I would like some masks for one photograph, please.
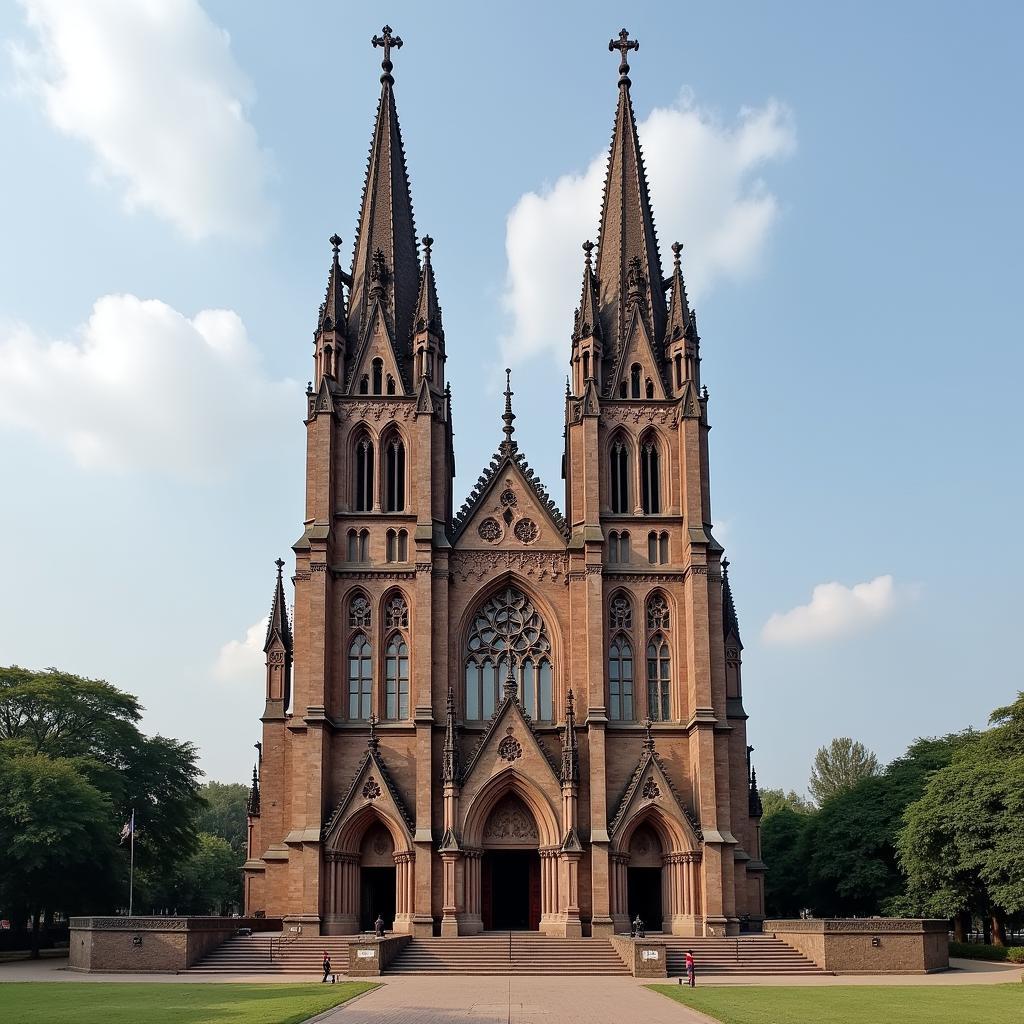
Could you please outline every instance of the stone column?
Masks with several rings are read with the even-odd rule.
[[[459,934],[457,918],[458,906],[456,887],[456,869],[459,856],[457,852],[444,851],[440,854],[442,862],[442,910],[441,933],[442,937],[453,937]]]
[[[464,904],[459,923],[459,933],[467,935],[477,934],[483,930],[481,899],[481,865],[482,851],[478,849],[464,849],[462,858],[464,867]]]

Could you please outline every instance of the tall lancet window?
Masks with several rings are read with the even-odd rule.
[[[630,375],[630,397],[638,400],[641,396],[641,366],[638,364],[632,364]]]
[[[633,625],[632,602],[626,594],[620,591],[612,597],[609,607],[609,629],[612,638],[609,646],[608,667],[608,679],[609,683],[608,706],[609,718],[613,720],[633,720],[635,716],[634,705],[634,656],[630,635]]]
[[[516,587],[508,586],[489,599],[476,613],[467,642],[465,661],[465,703],[467,720],[478,720],[490,718],[501,699],[503,687],[511,668],[523,706],[531,717],[544,721],[553,721],[553,672],[550,640],[544,621],[530,598]]]
[[[670,615],[667,601],[662,594],[655,592],[648,600],[646,610],[646,625],[648,634],[647,649],[647,690],[648,714],[651,719],[657,721],[666,721],[670,719],[671,661],[669,642]]]
[[[373,509],[374,477],[374,449],[370,438],[364,434],[356,441],[355,476],[355,510],[360,511],[369,511]]]
[[[613,514],[629,514],[629,459],[628,448],[621,437],[613,442],[610,451],[610,469],[611,509]]]
[[[397,434],[392,434],[385,444],[385,489],[386,511],[391,512],[399,512],[405,510],[405,451],[403,442]]]
[[[653,439],[647,438],[641,446],[641,470],[642,506],[644,514],[657,514],[661,512],[659,455],[657,446]]]
[[[377,395],[382,394],[383,363],[381,359],[377,358],[372,361],[371,367],[372,371],[372,394]]]
[[[360,632],[353,638],[349,650],[348,680],[349,694],[349,718],[353,720],[364,720],[369,718],[372,710],[372,648],[366,636]]]

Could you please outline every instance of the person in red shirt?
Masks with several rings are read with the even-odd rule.
[[[692,951],[688,949],[685,958],[685,963],[687,978],[688,987],[695,987],[695,963]]]

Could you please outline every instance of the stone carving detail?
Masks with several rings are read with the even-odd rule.
[[[389,845],[387,837],[382,833],[378,833],[373,840],[373,850],[378,856],[382,856],[388,851]]]
[[[409,624],[408,607],[404,598],[400,595],[395,595],[388,602],[385,612],[385,622],[387,627],[406,628]]]
[[[668,408],[659,405],[629,407],[607,406],[602,406],[601,413],[602,419],[610,421],[652,424],[657,423],[664,425],[678,426],[679,420],[679,406]]]
[[[492,812],[482,835],[485,842],[510,843],[537,842],[539,837],[536,825],[531,814],[517,797],[509,795]]]
[[[499,571],[515,571],[528,578],[540,581],[549,580],[565,582],[569,559],[565,552],[521,551],[461,551],[453,553],[451,560],[452,573],[461,582],[473,581],[478,582]]]
[[[374,777],[370,777],[365,783],[361,791],[364,799],[373,800],[380,798],[382,792],[379,784]]]
[[[349,616],[349,625],[353,627],[368,627],[371,623],[371,608],[369,600],[363,595],[359,594],[353,598],[350,605]]]
[[[664,629],[669,628],[670,622],[669,609],[663,596],[659,594],[653,594],[647,602],[647,626],[649,630]]]
[[[498,521],[492,517],[488,517],[482,521],[478,527],[478,533],[481,538],[491,543],[496,543],[501,537],[502,532]]]
[[[660,787],[654,778],[648,778],[645,783],[642,790],[642,796],[646,799],[654,800],[661,795]]]
[[[531,518],[523,518],[518,521],[514,528],[514,533],[518,540],[524,543],[530,543],[537,539],[539,532],[537,525]]]
[[[511,733],[511,726],[508,731],[509,733],[500,743],[498,747],[498,754],[501,759],[508,762],[513,762],[522,756],[522,747],[518,740]]]
[[[365,401],[352,401],[353,397],[357,400],[359,396],[350,396],[349,401],[342,407],[336,410],[336,414],[343,421],[352,418],[379,421],[385,418],[394,420],[399,417],[407,421],[414,413],[414,406],[406,402],[384,401],[379,400]]]
[[[626,596],[620,594],[611,601],[609,612],[609,625],[612,630],[628,630],[632,628],[632,604]]]
[[[283,651],[278,650],[274,650],[269,653],[268,660],[269,664],[274,666],[283,665],[285,660]]]
[[[506,487],[502,492],[499,499],[500,504],[504,508],[515,508],[518,504],[518,499],[516,493],[510,488]]]

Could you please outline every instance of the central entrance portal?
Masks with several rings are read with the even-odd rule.
[[[495,806],[488,819],[483,832],[483,853],[481,863],[481,917],[484,930],[538,930],[541,918],[541,865],[538,850],[538,831],[533,815],[518,796],[510,793]]]

